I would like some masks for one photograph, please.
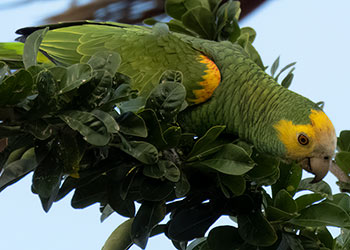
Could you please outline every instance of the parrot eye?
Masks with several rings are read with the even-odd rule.
[[[298,137],[298,142],[302,145],[307,145],[309,143],[309,139],[306,135],[302,134],[301,133]]]

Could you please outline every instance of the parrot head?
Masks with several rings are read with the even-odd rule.
[[[309,117],[310,123],[304,124],[296,124],[289,120],[281,120],[273,126],[277,130],[279,139],[284,146],[286,153],[286,158],[288,159],[295,160],[307,171],[314,174],[315,176],[312,182],[317,182],[323,179],[323,178],[328,172],[329,168],[332,163],[332,159],[335,153],[337,136],[336,136],[334,127],[330,120],[323,111],[311,109]]]

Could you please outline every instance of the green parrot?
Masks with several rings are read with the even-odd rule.
[[[100,51],[115,52],[120,54],[122,63],[118,71],[132,78],[132,87],[138,90],[140,95],[147,97],[159,81],[162,73],[167,70],[181,71],[183,76],[183,84],[186,89],[189,107],[179,115],[179,121],[186,130],[204,131],[215,125],[225,125],[227,133],[233,134],[253,144],[257,150],[280,158],[286,161],[297,161],[307,171],[315,175],[313,182],[322,180],[331,165],[336,146],[336,138],[335,130],[330,120],[318,105],[306,98],[283,87],[251,60],[240,45],[227,41],[217,42],[177,33],[171,32],[165,24],[157,24],[153,28],[109,22],[99,22],[85,21],[79,22],[24,28],[17,31],[21,36],[18,41],[23,42],[34,31],[47,27],[49,28],[40,46],[40,51],[37,57],[38,62],[48,66],[55,65],[69,65],[81,62],[87,62],[91,56]],[[11,63],[22,60],[23,43],[1,43],[0,48],[0,60]]]

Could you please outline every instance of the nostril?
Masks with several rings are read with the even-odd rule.
[[[325,160],[329,160],[329,156],[325,156],[324,159]]]

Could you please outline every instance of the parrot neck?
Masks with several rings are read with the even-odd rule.
[[[224,47],[226,53],[215,52],[212,57],[219,68],[222,76],[222,81],[210,100],[205,103],[191,107],[180,116],[186,128],[194,129],[203,133],[212,126],[217,125],[225,125],[227,133],[238,135],[240,139],[246,140],[251,143],[260,151],[284,158],[286,154],[285,147],[279,139],[274,124],[283,119],[290,120],[297,124],[310,123],[309,116],[311,108],[318,109],[316,105],[308,99],[289,90],[276,83],[274,79],[267,74],[243,53],[241,49],[230,45]],[[231,52],[227,50],[230,48]]]

